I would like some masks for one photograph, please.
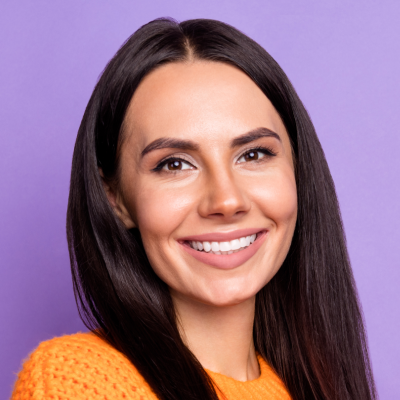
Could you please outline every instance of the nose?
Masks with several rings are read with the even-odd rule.
[[[218,173],[208,175],[205,183],[203,187],[204,191],[199,206],[198,211],[201,217],[215,219],[227,222],[231,220],[235,220],[248,213],[252,204],[246,194],[243,178],[237,179],[232,171],[227,171],[222,174],[220,170]]]

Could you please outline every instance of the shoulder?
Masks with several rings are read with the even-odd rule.
[[[31,400],[52,398],[65,399],[109,398],[118,399],[128,398],[133,399],[157,399],[143,378],[129,360],[121,353],[93,333],[89,332],[59,337],[43,342],[31,354],[24,364],[22,370],[19,374],[14,389],[12,400]]]

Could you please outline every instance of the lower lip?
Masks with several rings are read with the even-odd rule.
[[[198,260],[203,263],[221,269],[232,269],[237,267],[243,264],[253,256],[257,251],[260,247],[264,241],[267,235],[267,231],[264,231],[257,234],[257,238],[251,245],[244,249],[236,253],[229,254],[225,255],[219,255],[202,251],[198,251],[192,248],[187,242],[183,243],[180,243],[185,251]]]

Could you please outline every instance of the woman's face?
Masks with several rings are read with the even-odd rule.
[[[238,69],[222,63],[196,61],[184,63],[171,63],[160,67],[146,76],[134,94],[126,116],[120,162],[120,183],[113,201],[117,212],[128,228],[135,226],[139,228],[148,258],[156,274],[169,286],[173,297],[219,306],[238,304],[252,298],[278,271],[288,252],[296,223],[297,200],[293,161],[289,138],[281,119],[269,100],[249,77]]]

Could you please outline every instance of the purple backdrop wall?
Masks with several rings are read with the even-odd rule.
[[[187,0],[111,1],[88,0],[50,1],[3,1],[0,8],[0,138],[0,321],[0,398],[8,398],[21,362],[38,343],[54,336],[84,330],[77,313],[73,298],[65,233],[65,220],[71,159],[76,133],[85,107],[97,78],[107,62],[126,38],[141,25],[156,17],[170,16],[179,20],[202,17],[220,19],[240,29],[264,46],[286,71],[310,113],[326,153],[337,188],[347,235],[351,259],[365,315],[374,372],[381,400],[400,399],[399,293],[397,289],[400,281],[399,231],[400,203],[399,174],[400,78],[400,1],[338,0],[327,1],[213,0],[191,1]]]

